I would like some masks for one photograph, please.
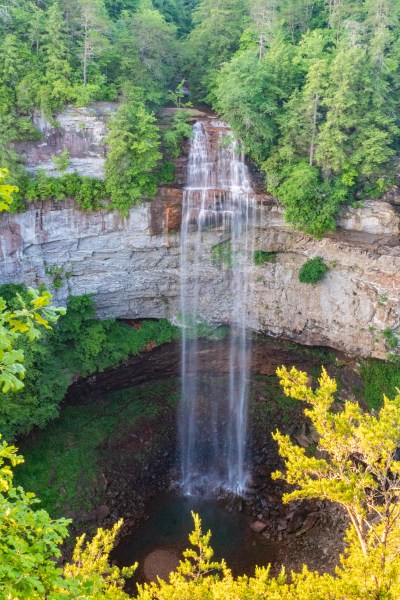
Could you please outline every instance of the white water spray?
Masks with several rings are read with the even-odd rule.
[[[198,121],[194,126],[189,159],[188,184],[184,192],[183,214],[181,236],[181,315],[183,327],[182,340],[182,381],[180,415],[181,484],[184,493],[192,494],[216,491],[221,488],[240,494],[246,488],[246,452],[248,375],[250,355],[250,340],[246,332],[246,311],[250,294],[249,269],[253,254],[248,232],[254,205],[248,170],[238,144],[224,123],[210,119]],[[210,260],[209,236],[218,231],[224,239],[214,247],[215,258],[227,279],[227,297],[223,300],[229,307],[229,347],[226,382],[223,386],[203,381],[198,370],[198,337],[201,331],[200,309],[205,262]],[[202,319],[208,320],[203,310]]]

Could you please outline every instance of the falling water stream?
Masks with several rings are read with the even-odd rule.
[[[250,340],[246,333],[246,316],[250,290],[248,264],[253,253],[248,233],[253,204],[253,199],[248,170],[238,142],[234,140],[228,127],[220,121],[211,118],[195,122],[190,150],[187,186],[184,191],[183,214],[181,236],[181,317],[183,326],[182,343],[182,381],[180,415],[181,482],[183,492],[188,495],[213,492],[221,488],[239,494],[246,488],[246,444],[248,379]],[[226,320],[229,327],[230,342],[226,368],[226,387],[205,385],[198,373],[197,366],[198,353],[197,340],[208,317],[203,299],[213,291],[202,287],[213,285],[212,278],[207,276],[207,270],[218,269],[218,275],[224,280],[225,290],[223,304],[228,307]],[[216,234],[219,240],[210,252],[210,238]]]

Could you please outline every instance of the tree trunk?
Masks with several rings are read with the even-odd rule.
[[[315,149],[315,144],[317,124],[317,117],[319,102],[319,94],[315,94],[314,97],[313,120],[312,118],[312,134],[310,148],[309,158],[309,162],[310,166],[313,166],[314,157]]]
[[[84,87],[86,87],[87,81],[87,71],[88,49],[88,21],[89,20],[85,19],[84,28],[84,43],[83,64],[83,83]]]

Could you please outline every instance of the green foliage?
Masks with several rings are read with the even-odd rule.
[[[253,261],[256,266],[259,266],[266,263],[271,262],[276,258],[277,254],[277,252],[271,252],[259,250],[258,251],[254,251],[253,257]]]
[[[68,198],[72,198],[80,208],[89,211],[95,210],[103,206],[107,206],[108,193],[105,184],[101,181],[95,178],[80,176],[76,173],[70,174],[65,174],[59,177],[47,177],[44,172],[39,172],[34,180],[30,181],[26,194],[26,199],[31,202],[51,200],[52,201],[60,201]]]
[[[59,547],[62,542],[67,536],[67,527],[70,521],[65,519],[53,521],[46,511],[35,509],[38,501],[33,493],[27,493],[20,487],[16,487],[13,482],[13,468],[24,461],[21,457],[17,455],[17,449],[2,441],[0,436],[0,531],[2,543],[0,543],[0,590],[4,598],[15,598],[32,600],[44,598],[49,590],[60,583],[61,577],[61,570],[57,566],[55,561],[61,554]]]
[[[361,363],[360,371],[364,384],[364,388],[362,392],[362,396],[369,408],[378,409],[382,406],[384,390],[390,398],[394,397],[400,387],[400,366],[397,364],[374,359],[369,359]]]
[[[274,157],[264,164],[267,171],[267,181],[279,175],[280,183],[276,186],[271,182],[270,188],[275,192],[278,199],[282,201],[285,208],[285,220],[316,237],[321,237],[325,232],[334,230],[336,226],[335,220],[341,205],[348,195],[344,186],[336,180],[322,181],[319,169],[308,165],[304,162],[297,164],[292,169],[284,167],[283,172],[275,171],[272,164]]]
[[[222,265],[228,268],[232,268],[234,259],[234,254],[232,250],[231,244],[231,240],[228,239],[212,247],[211,252],[211,260],[214,265]]]
[[[138,354],[149,345],[156,346],[171,341],[179,336],[179,330],[167,321],[145,321],[136,329],[110,319],[102,321],[95,318],[94,302],[89,295],[69,298],[66,313],[59,321],[56,329],[32,344],[28,344],[20,340],[15,347],[17,351],[24,354],[27,373],[24,382],[24,387],[17,392],[4,394],[0,406],[0,429],[9,439],[17,434],[26,433],[34,426],[42,427],[49,421],[58,415],[60,405],[75,375],[85,376],[118,364],[129,356]]]
[[[63,267],[55,265],[48,265],[45,269],[45,273],[50,276],[52,280],[53,288],[56,290],[60,289],[64,283],[64,279],[68,279],[73,273],[69,271],[65,272]]]
[[[299,272],[299,282],[307,284],[315,285],[322,279],[329,269],[327,265],[323,261],[321,257],[317,257],[309,260],[303,264]]]
[[[211,0],[200,0],[199,4],[194,12],[193,17],[194,28],[188,36],[185,47],[186,70],[190,84],[191,91],[195,98],[203,100],[210,93],[213,79],[216,75],[221,65],[230,58],[239,46],[239,41],[247,21],[246,6],[243,0],[222,0],[216,3]]]
[[[39,292],[29,287],[24,297],[17,292],[14,301],[9,305],[0,296],[0,387],[3,393],[10,392],[15,392],[23,388],[22,380],[24,379],[26,370],[23,364],[25,357],[23,349],[18,345],[20,340],[26,338],[32,343],[42,337],[42,328],[51,329],[50,323],[55,323],[65,310],[61,308],[56,309],[51,304],[51,295],[48,291]]]
[[[68,149],[65,148],[58,156],[53,156],[51,161],[55,164],[57,171],[61,172],[66,170],[69,167],[70,163],[70,155]]]
[[[17,450],[0,439],[0,530],[2,543],[0,545],[0,591],[4,598],[27,600],[55,600],[83,598],[87,600],[124,600],[129,598],[122,590],[126,577],[131,576],[136,566],[121,568],[109,565],[109,555],[115,543],[116,537],[122,525],[120,520],[109,532],[99,529],[93,539],[84,546],[85,536],[79,537],[71,561],[62,569],[58,566],[56,560],[61,557],[60,545],[68,536],[68,525],[70,521],[63,518],[54,521],[45,510],[36,508],[39,501],[34,494],[16,486],[13,481],[13,468],[24,462],[21,456],[17,456]]]
[[[175,179],[175,170],[176,172],[175,164],[171,161],[163,160],[157,172],[157,179],[160,184],[170,184],[174,183]]]
[[[48,424],[24,450],[26,462],[16,473],[16,481],[25,488],[33,490],[41,499],[43,507],[54,517],[64,514],[68,511],[90,510],[100,502],[95,484],[96,478],[101,472],[101,466],[107,459],[107,449],[109,441],[122,438],[136,426],[139,432],[141,420],[151,423],[153,419],[159,429],[158,435],[163,436],[162,425],[156,419],[177,402],[177,381],[169,379],[135,386],[119,391],[108,393],[90,403],[73,402],[62,407],[59,417]],[[157,440],[155,437],[151,451],[157,454]],[[134,458],[140,462],[140,452]]]
[[[181,156],[183,148],[183,143],[192,136],[192,127],[189,122],[189,116],[185,110],[179,110],[173,116],[171,125],[163,135],[163,145],[168,156],[174,158]]]
[[[154,172],[162,156],[159,150],[160,141],[159,130],[155,123],[155,117],[147,111],[139,90],[130,90],[110,123],[110,130],[107,141],[109,145],[109,150],[106,161],[106,188],[111,200],[111,207],[119,210],[123,214],[127,214],[129,208],[138,203],[145,197],[154,196],[157,188],[156,176]]]
[[[392,352],[397,348],[399,344],[399,340],[397,335],[396,334],[392,329],[388,328],[387,328],[383,331],[383,335],[385,339],[388,351]]]
[[[118,80],[142,88],[142,98],[153,107],[157,107],[167,99],[169,90],[173,84],[178,62],[177,52],[178,48],[176,38],[177,33],[175,25],[167,22],[161,13],[155,10],[151,0],[140,0],[137,11],[132,14],[124,13],[118,23],[116,46],[115,50],[118,55],[119,67]]]
[[[292,443],[289,437],[277,431],[273,436],[279,446],[280,455],[284,458],[286,471],[273,473],[273,478],[285,478],[288,483],[296,486],[294,491],[285,494],[283,498],[285,502],[307,498],[323,498],[339,504],[347,511],[351,524],[348,536],[350,546],[338,572],[339,578],[348,586],[351,581],[354,597],[395,597],[398,590],[399,558],[398,552],[400,521],[400,462],[396,458],[400,440],[400,395],[390,401],[385,395],[382,407],[378,414],[364,413],[359,405],[353,402],[345,402],[341,412],[331,412],[337,386],[323,368],[318,387],[314,392],[310,386],[307,374],[293,368],[289,371],[283,367],[277,370],[285,394],[307,403],[309,407],[304,411],[319,435],[318,449],[328,458],[307,456],[304,449]],[[361,572],[368,573],[367,579],[361,576]]]
[[[13,200],[12,194],[19,191],[17,187],[8,185],[2,182],[8,177],[8,169],[0,169],[0,212],[5,211],[9,211]]]

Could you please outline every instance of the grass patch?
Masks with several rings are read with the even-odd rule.
[[[400,365],[375,359],[369,359],[364,361],[361,365],[360,373],[364,383],[363,397],[368,407],[377,410],[383,405],[383,395],[386,394],[389,398],[393,398],[397,392],[397,388],[400,388]]]
[[[227,240],[212,247],[211,252],[211,260],[214,265],[222,265],[229,269],[233,267],[234,254],[232,250],[231,244],[231,240]]]
[[[254,265],[259,266],[266,263],[271,262],[276,258],[277,254],[277,252],[271,252],[259,250],[258,251],[254,251],[253,256],[253,261]]]
[[[287,424],[291,415],[295,409],[299,407],[299,401],[286,396],[283,391],[276,376],[264,375],[257,375],[253,378],[259,382],[264,383],[264,386],[260,385],[253,387],[250,391],[255,409],[255,415],[257,423],[263,427],[269,428],[271,424],[270,419],[273,414],[279,413],[279,419],[282,424]],[[264,401],[254,404],[254,400],[260,393],[265,397]]]
[[[159,415],[177,399],[176,380],[166,380],[134,387],[111,393],[91,404],[65,406],[61,411],[60,417],[48,425],[45,430],[36,435],[23,451],[26,463],[16,469],[15,481],[26,489],[37,494],[41,500],[41,504],[53,517],[57,517],[69,510],[89,510],[93,504],[93,481],[100,471],[100,460],[105,448],[105,443],[110,438],[114,439],[129,431],[144,418],[153,418]]]

